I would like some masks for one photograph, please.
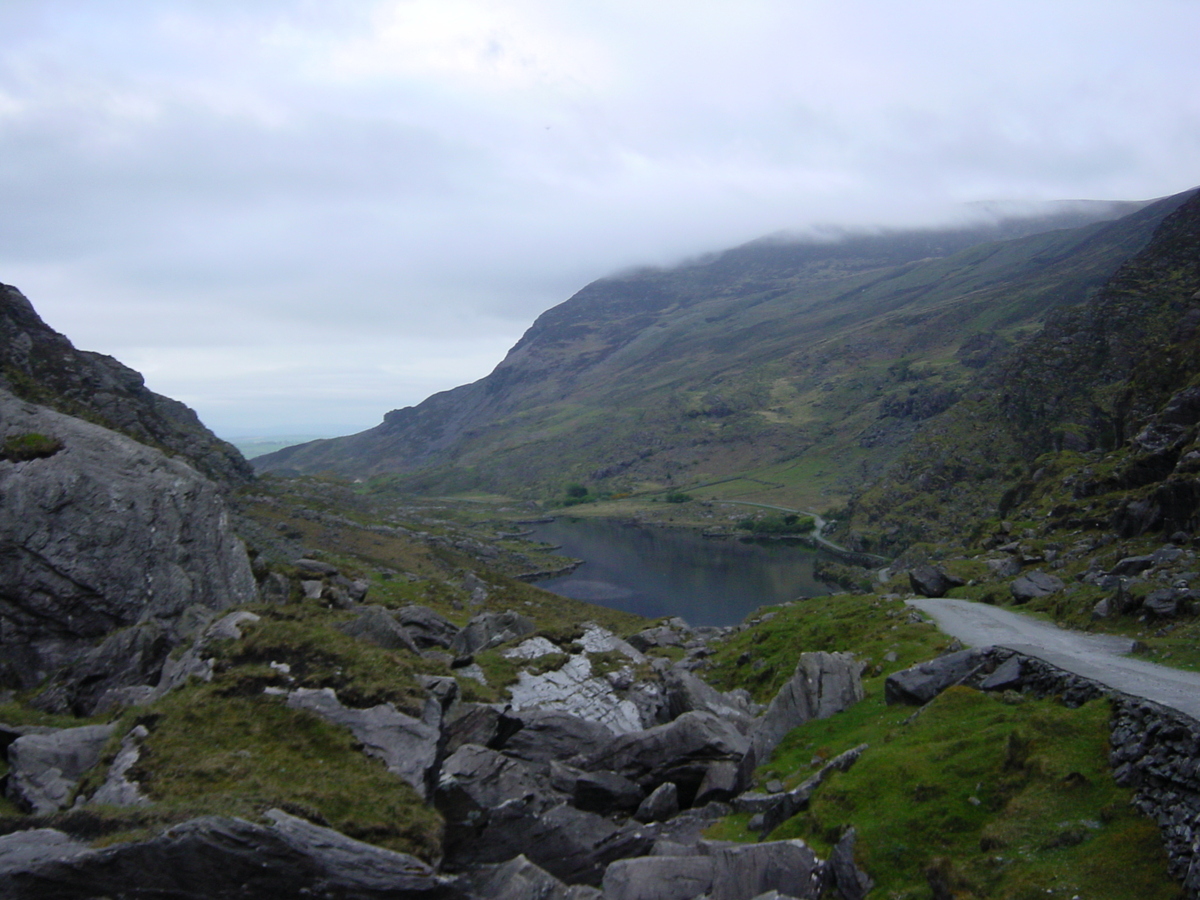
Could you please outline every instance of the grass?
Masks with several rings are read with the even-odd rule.
[[[1167,874],[1166,859],[1157,827],[1129,807],[1130,792],[1114,783],[1107,763],[1108,702],[1099,700],[1072,711],[1050,700],[992,696],[965,688],[951,688],[913,717],[911,708],[889,708],[871,699],[847,713],[800,727],[789,735],[763,773],[798,781],[811,772],[812,764],[865,741],[871,746],[851,771],[834,775],[816,794],[809,809],[780,826],[770,838],[804,837],[825,853],[848,825],[859,831],[859,863],[875,878],[882,895],[893,898],[927,897],[931,877],[950,879],[955,897],[1021,898],[1054,894],[1114,898],[1175,898],[1181,894]]]
[[[230,696],[231,678],[219,677],[210,685],[194,686],[175,692],[150,708],[127,714],[126,719],[143,721],[152,731],[143,744],[143,754],[132,774],[162,810],[178,809],[186,818],[200,810],[252,819],[274,806],[372,843],[432,860],[439,853],[440,816],[422,802],[408,783],[388,772],[381,762],[365,756],[349,732],[304,711],[288,709],[280,698],[264,695]]]

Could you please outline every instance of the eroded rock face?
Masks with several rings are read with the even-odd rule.
[[[6,792],[8,797],[20,806],[40,815],[52,813],[66,806],[76,785],[85,773],[99,762],[102,749],[114,730],[113,725],[92,725],[60,730],[49,734],[30,734],[17,738],[8,748],[8,759],[10,770]]]
[[[141,654],[134,672],[129,670],[129,647],[104,663],[104,689],[143,682],[158,669],[172,646],[222,608],[255,600],[257,593],[246,551],[234,533],[217,487],[189,466],[107,429],[22,401],[0,389],[0,439],[38,433],[61,443],[61,449],[49,456],[17,462],[0,460],[0,492],[6,512],[0,519],[0,682],[28,688],[118,629],[143,629],[134,643]],[[87,713],[98,690],[93,677],[85,689],[81,679],[67,676],[68,687],[57,702],[62,708]]]

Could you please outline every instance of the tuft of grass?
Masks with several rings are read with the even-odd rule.
[[[52,456],[64,448],[62,442],[57,438],[34,432],[26,433],[8,436],[0,447],[0,457],[14,462],[25,461]]]

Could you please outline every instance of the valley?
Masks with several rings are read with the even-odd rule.
[[[0,801],[0,892],[15,898],[266,897],[611,900],[1200,896],[1198,724],[1191,707],[1106,677],[1122,667],[1148,680],[1165,664],[1187,685],[1200,667],[1200,196],[1192,192],[1148,203],[1087,208],[1072,218],[930,232],[861,234],[821,243],[764,240],[668,270],[644,270],[600,280],[542,315],[490,376],[388,415],[369,432],[283,448],[248,463],[184,407],[148,391],[136,374],[48,329],[15,287],[0,296],[0,495],[0,722],[5,800]],[[743,610],[713,612],[734,589],[719,585],[692,617],[603,605],[658,556],[652,545],[668,530],[689,548],[661,577],[687,599],[700,554],[721,569],[821,536],[847,552],[800,548],[809,568],[799,581],[769,566]],[[582,532],[627,532],[646,552],[614,557],[612,574],[590,579],[564,536],[574,517]],[[997,621],[1019,613],[1043,623],[1016,639],[934,627],[949,607]],[[1068,662],[1028,638],[1045,632],[1133,651],[1123,662]],[[577,572],[590,589],[553,593]]]

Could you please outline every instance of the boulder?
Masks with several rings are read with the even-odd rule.
[[[690,671],[677,667],[669,670],[664,678],[665,697],[669,718],[674,719],[686,712],[695,711],[706,711],[722,717],[734,723],[746,734],[753,726],[753,715],[743,698],[722,694]]]
[[[892,674],[885,680],[885,702],[889,704],[900,703],[912,705],[923,705],[947,688],[963,681],[978,671],[986,662],[985,655],[979,649],[967,649],[944,655]]]
[[[779,742],[792,729],[813,719],[826,718],[851,706],[865,696],[861,680],[862,664],[848,653],[808,652],[801,654],[794,675],[780,690],[750,734],[752,753],[747,764],[749,770],[767,760]]]
[[[292,561],[292,565],[297,569],[306,574],[324,577],[335,576],[339,574],[339,569],[331,564],[322,561],[309,558],[300,558]]]
[[[1146,596],[1142,606],[1147,614],[1156,618],[1175,618],[1186,612],[1189,607],[1187,591],[1180,591],[1170,588],[1152,591]]]
[[[858,867],[855,858],[856,833],[854,828],[849,828],[835,846],[826,865],[827,891],[835,891],[840,900],[864,900],[874,886],[874,881],[867,873]]]
[[[268,827],[233,818],[205,817],[184,822],[149,840],[84,851],[59,838],[56,845],[57,858],[30,859],[6,865],[4,850],[0,843],[0,895],[9,900],[40,900],[50,897],[78,900],[94,897],[169,897],[173,900],[276,900],[281,897],[326,896],[362,900],[466,900],[462,890],[414,857],[366,844],[274,809],[266,814],[274,823]]]
[[[1020,655],[1015,655],[1008,658],[980,683],[980,689],[986,691],[1001,691],[1019,688],[1023,680],[1023,669]]]
[[[89,805],[142,806],[152,803],[141,791],[139,784],[128,777],[130,771],[140,758],[141,742],[150,734],[145,726],[137,725],[123,737],[119,751],[110,766],[104,782],[88,801]]]
[[[422,798],[428,797],[437,761],[440,733],[436,725],[402,714],[390,702],[363,709],[343,707],[332,688],[314,689],[301,688],[288,693],[287,705],[292,708],[308,710],[329,721],[347,728],[363,746],[364,752],[382,760],[390,772],[399,776],[415,788]]]
[[[937,598],[943,597],[951,590],[966,584],[963,579],[950,575],[940,568],[925,564],[916,567],[909,572],[910,584],[914,592],[926,597]]]
[[[420,649],[439,648],[449,648],[460,629],[450,621],[428,607],[417,605],[411,605],[403,608],[395,614],[396,620],[408,631],[414,642]]]
[[[6,796],[16,804],[38,815],[47,815],[66,807],[76,786],[85,773],[99,763],[103,748],[115,730],[115,725],[92,725],[60,730],[49,734],[28,734],[15,739],[8,748],[9,769]]]
[[[568,760],[585,755],[611,740],[613,732],[602,724],[563,712],[536,708],[507,711],[499,725],[508,736],[496,744],[507,754],[531,761]]]
[[[646,629],[633,635],[629,638],[628,643],[639,651],[644,652],[652,648],[675,647],[682,646],[684,642],[690,635],[683,629],[677,629],[667,624]]]
[[[692,804],[699,806],[712,802],[726,802],[732,799],[739,791],[741,784],[740,765],[731,761],[719,761],[708,765]]]
[[[59,710],[90,713],[92,703],[105,689],[153,682],[167,652],[217,610],[258,598],[246,550],[235,534],[220,489],[183,462],[102,427],[22,401],[0,389],[0,439],[38,433],[56,440],[62,448],[51,455],[17,462],[0,460],[0,495],[4,496],[5,514],[0,521],[0,582],[5,585],[0,604],[0,678],[15,687],[32,687],[63,666],[94,650],[97,641],[120,629],[140,624],[160,636],[134,640],[145,652],[136,665],[120,667],[101,686],[88,679],[105,669],[97,664],[85,675],[68,669],[55,696]],[[118,654],[106,651],[108,663],[119,662]],[[85,703],[77,698],[82,691],[89,693]]]
[[[713,882],[713,860],[706,856],[649,856],[617,860],[610,865],[604,874],[602,885],[604,900],[690,900],[708,892]]]
[[[535,629],[533,621],[525,616],[510,610],[502,613],[483,613],[472,618],[463,629],[456,634],[448,648],[459,658],[469,657],[476,653],[533,633]]]
[[[823,765],[817,772],[791,791],[773,795],[743,795],[735,800],[735,810],[754,812],[761,817],[753,828],[765,836],[800,811],[806,808],[814,792],[835,772],[847,772],[868,748],[867,744],[861,744],[836,756]]]
[[[672,782],[665,782],[656,788],[639,806],[633,816],[635,820],[645,823],[664,821],[673,817],[680,811],[678,787]]]
[[[1021,561],[1014,557],[1009,556],[1002,559],[992,560],[987,560],[986,564],[992,575],[997,578],[1011,578],[1019,575],[1022,569],[1022,565]]]
[[[349,622],[338,625],[338,630],[350,636],[390,650],[406,650],[418,654],[419,649],[408,631],[400,625],[389,611],[379,606],[367,606],[360,609],[356,618]]]
[[[48,863],[63,862],[72,858],[91,852],[88,845],[60,831],[48,828],[36,828],[0,836],[0,885],[8,873],[21,873],[36,869]]]
[[[477,867],[464,876],[463,881],[472,895],[480,900],[586,900],[601,900],[601,894],[593,888],[566,885],[522,855],[518,856],[502,864]]]
[[[739,763],[749,748],[749,741],[733,725],[710,713],[702,712],[689,712],[670,723],[642,731],[617,736],[610,743],[587,758],[583,767],[591,771],[602,770],[614,771],[638,783],[644,790],[652,790],[664,782],[673,782],[679,790],[681,805],[690,805],[711,764],[720,761]]]
[[[594,675],[590,658],[585,653],[570,657],[559,669],[536,674],[523,670],[518,673],[518,681],[509,687],[512,706],[518,710],[534,708],[564,712],[582,719],[602,725],[617,733],[637,732],[644,727],[644,715],[633,690],[620,691],[611,678]]]
[[[598,884],[605,866],[614,859],[644,854],[653,842],[651,836],[631,827],[622,828],[599,815],[573,808],[564,801],[569,799],[552,787],[549,777],[532,764],[480,747],[465,745],[445,761],[435,800],[446,822],[444,845],[446,867],[461,871],[482,864],[498,864],[521,854],[567,883]]]
[[[775,891],[798,900],[814,900],[821,896],[824,877],[824,865],[807,844],[800,840],[789,840],[719,848],[713,852],[713,881],[710,893],[711,900],[752,900],[769,891]]]
[[[578,809],[602,814],[623,813],[628,814],[637,810],[645,797],[644,791],[635,783],[615,773],[609,772],[582,772],[574,779],[572,801],[572,805]]]
[[[452,710],[452,714],[442,725],[444,753],[453,754],[462,746],[472,744],[495,749],[502,745],[509,735],[521,726],[518,720],[502,716],[501,711],[490,705],[471,703],[461,703]]]
[[[1034,571],[1021,576],[1012,582],[1010,590],[1015,602],[1024,603],[1031,599],[1050,595],[1062,590],[1065,586],[1063,581],[1055,576],[1038,571]]]
[[[1155,565],[1155,558],[1151,555],[1124,557],[1106,574],[1114,576],[1127,576],[1136,575]]]

